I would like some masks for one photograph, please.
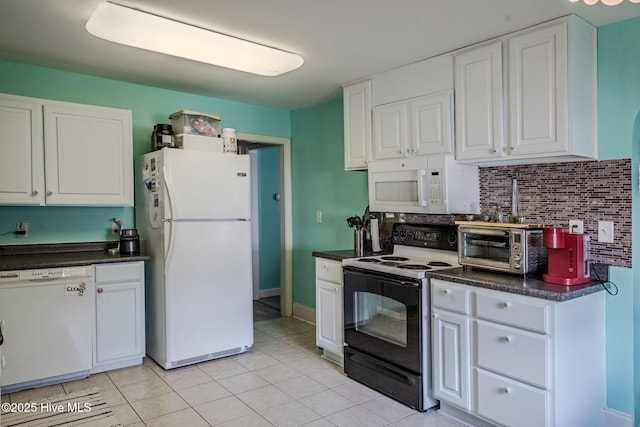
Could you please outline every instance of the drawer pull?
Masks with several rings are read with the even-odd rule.
[[[509,308],[511,304],[509,303],[511,302],[506,301],[500,304],[501,308],[505,309]]]
[[[510,387],[505,387],[502,389],[502,393],[506,395],[507,395],[511,394],[512,390]]]
[[[507,343],[512,341],[512,337],[510,336],[504,336],[502,340],[503,340],[503,342]]]
[[[447,295],[451,293],[452,292],[448,289],[444,289],[443,292],[444,295]]]

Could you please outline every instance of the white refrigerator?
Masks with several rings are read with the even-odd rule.
[[[151,256],[147,266],[146,301],[146,342],[147,354],[166,370],[248,351],[253,344],[253,318],[250,201],[250,156],[166,148],[138,157],[136,165],[136,222],[143,252]]]

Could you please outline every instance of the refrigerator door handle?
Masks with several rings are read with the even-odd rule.
[[[176,211],[174,204],[175,200],[173,192],[173,188],[171,180],[171,176],[168,172],[165,165],[163,165],[164,186],[165,190],[166,197],[168,200],[169,209],[169,213],[168,220],[166,218],[165,220],[169,225],[168,241],[165,253],[165,265],[168,265],[170,263],[170,259],[173,253],[173,249],[175,244],[174,227],[173,221]]]
[[[175,234],[174,227],[174,221],[170,220],[165,221],[169,227],[168,236],[168,240],[165,252],[165,268],[170,264],[171,260],[174,250],[175,243],[174,232]]]

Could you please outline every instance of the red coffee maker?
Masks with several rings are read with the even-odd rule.
[[[590,281],[590,262],[589,258],[590,250],[590,238],[588,235],[579,233],[569,233],[569,230],[565,228],[545,228],[543,231],[543,241],[548,253],[548,273],[543,275],[544,282],[571,286],[586,283]]]

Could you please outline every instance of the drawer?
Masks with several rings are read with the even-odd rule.
[[[458,284],[435,279],[431,280],[431,287],[432,305],[436,307],[465,314],[469,314],[469,292],[467,287]]]
[[[479,415],[505,426],[532,427],[550,426],[549,420],[550,404],[549,392],[539,390],[476,368],[477,398],[477,411]]]
[[[126,263],[104,264],[95,265],[95,280],[96,284],[131,282],[137,282],[141,280],[143,276],[143,262],[124,262]]]
[[[476,321],[477,345],[477,366],[520,380],[545,389],[549,388],[549,381],[550,339],[546,336],[503,326],[480,321]]]
[[[322,258],[316,258],[316,278],[335,283],[341,284],[343,280],[342,264],[340,261],[336,261]]]
[[[526,300],[515,298],[516,296],[500,292],[492,293],[488,293],[478,292],[476,296],[476,317],[494,321],[542,333],[549,333],[549,314],[552,303],[537,299],[524,297]]]

